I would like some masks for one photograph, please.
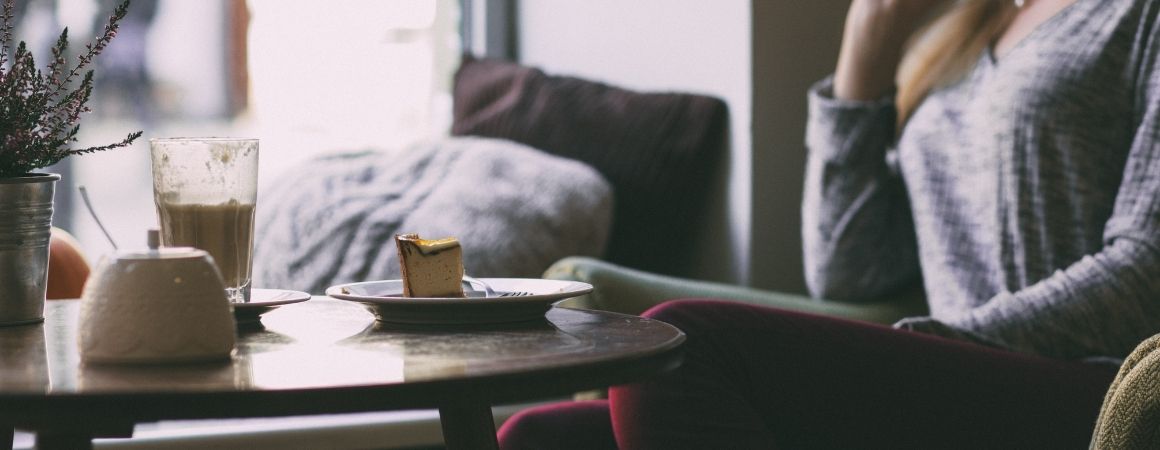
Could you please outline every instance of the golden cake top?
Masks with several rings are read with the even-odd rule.
[[[438,239],[421,239],[418,234],[412,233],[404,234],[396,235],[396,241],[403,243],[408,243],[412,244],[423,254],[430,254],[437,253],[444,250],[461,246],[455,237],[449,237]]]

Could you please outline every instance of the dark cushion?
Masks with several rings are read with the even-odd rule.
[[[477,59],[467,56],[456,73],[453,94],[453,134],[485,136],[513,140],[550,153],[590,164],[612,184],[615,197],[613,223],[606,259],[619,264],[660,273],[684,275],[691,263],[691,236],[708,199],[709,184],[727,144],[727,108],[722,100],[707,96],[682,93],[641,93],[574,77],[549,75],[540,70],[496,59]]]

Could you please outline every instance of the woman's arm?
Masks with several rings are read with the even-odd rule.
[[[903,181],[892,164],[888,164],[887,149],[893,142],[896,112],[891,98],[875,102],[853,102],[828,98],[829,79],[811,89],[810,114],[806,136],[808,153],[802,207],[803,260],[807,285],[812,296],[829,300],[852,302],[873,301],[893,291],[915,285],[920,278],[915,230]]]
[[[1067,359],[1073,359],[1104,356],[1123,357],[1146,338],[1160,332],[1160,253],[1155,236],[1145,240],[1129,235],[1109,235],[1107,245],[1099,252],[1083,259],[1039,282],[1013,293],[1002,293],[961,319],[947,323],[952,327],[968,331],[1009,349]],[[1160,232],[1153,223],[1153,233]]]
[[[916,0],[854,0],[849,11],[837,69],[833,79],[818,84],[810,91],[810,115],[807,131],[808,160],[803,202],[803,240],[807,283],[813,296],[842,301],[866,301],[916,282],[919,277],[914,231],[903,183],[887,161],[887,150],[894,142],[897,115],[890,93],[905,41],[946,1]]]

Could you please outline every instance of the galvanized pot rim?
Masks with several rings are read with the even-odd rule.
[[[61,179],[61,175],[53,173],[28,173],[23,175],[12,177],[0,177],[0,184],[34,183],[39,182],[57,181]]]

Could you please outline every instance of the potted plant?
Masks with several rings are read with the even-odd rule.
[[[43,318],[53,194],[59,175],[35,172],[67,157],[128,146],[142,135],[140,131],[130,134],[122,141],[107,145],[77,149],[71,147],[77,140],[81,115],[90,111],[87,106],[93,87],[93,70],[85,70],[114,38],[120,21],[128,11],[129,2],[125,1],[114,10],[101,34],[70,62],[68,55],[68,29],[64,29],[51,50],[51,61],[42,69],[38,68],[31,53],[23,41],[12,47],[15,10],[14,0],[4,0],[0,30],[0,325],[41,322]]]

